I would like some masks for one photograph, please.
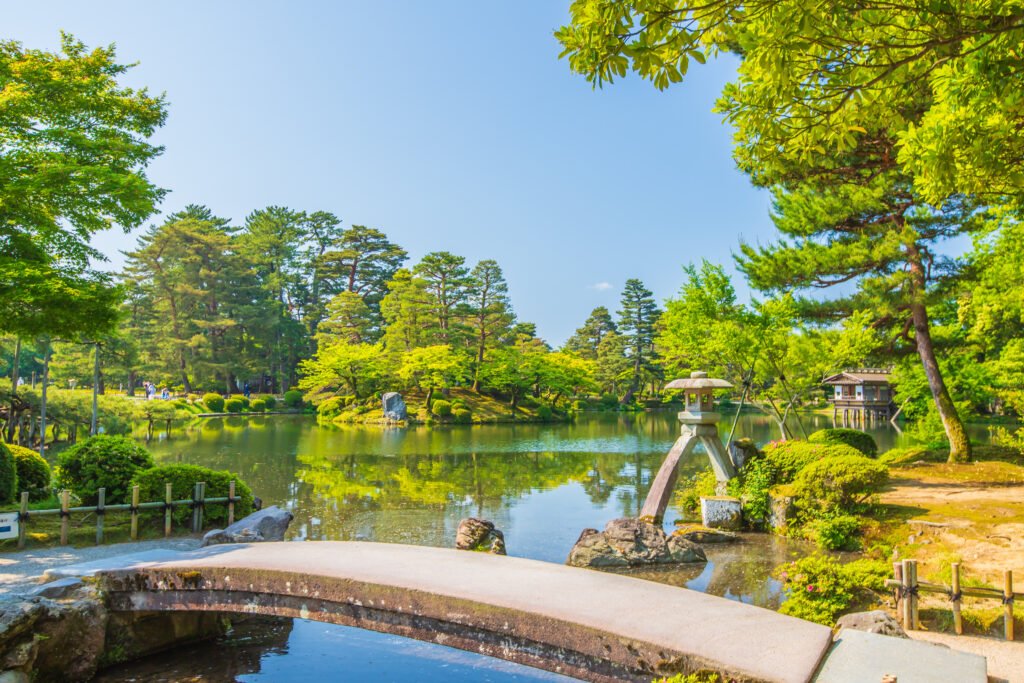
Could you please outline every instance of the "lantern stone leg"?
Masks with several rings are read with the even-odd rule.
[[[662,523],[664,514],[677,481],[679,460],[690,453],[699,441],[699,437],[684,426],[681,434],[667,455],[661,466],[640,512],[640,518],[652,520],[656,524]]]

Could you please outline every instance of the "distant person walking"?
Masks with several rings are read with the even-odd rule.
[[[250,398],[251,391],[249,382],[245,382],[243,391],[245,398]]]
[[[161,393],[161,396],[162,400],[169,400],[171,397],[169,390],[165,387],[164,387]]]

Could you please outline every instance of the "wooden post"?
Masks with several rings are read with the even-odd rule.
[[[896,609],[897,614],[896,618],[899,623],[904,623],[905,600],[905,596],[902,592],[902,586],[897,588]],[[903,584],[903,563],[898,561],[893,563],[894,579],[901,584]]]
[[[165,500],[165,537],[169,537],[171,533],[172,511],[170,505],[173,501],[172,494],[172,483],[166,483]]]
[[[138,512],[140,489],[138,485],[132,486],[132,496],[131,503],[132,507],[131,514],[131,540],[137,540],[138,532]]]
[[[105,513],[105,488],[99,488],[97,494],[98,498],[96,514],[97,514],[96,531],[96,544],[98,545],[102,544],[103,536],[103,525]]]
[[[197,533],[202,531],[203,520],[205,508],[205,500],[206,482],[199,482],[199,504],[197,508]]]
[[[70,491],[66,489],[61,491],[61,537],[60,541],[61,545],[67,545],[68,541],[69,520],[70,514],[69,510],[70,504]]]
[[[910,596],[910,608],[912,617],[911,621],[913,630],[919,630],[920,626],[919,615],[919,600],[918,591],[919,587],[918,580],[918,564],[917,560],[912,560],[910,565],[911,571],[911,580],[912,592]]]
[[[234,521],[234,508],[235,486],[235,481],[233,480],[229,483],[228,502],[228,519],[227,523],[229,527]]]
[[[952,607],[955,631],[959,636],[963,632],[962,625],[960,586],[960,563],[951,563],[952,583]]]
[[[29,492],[21,492],[20,503],[18,533],[18,549],[24,548],[25,544],[26,533],[29,496]]]
[[[192,532],[194,533],[198,532],[197,516],[199,509],[198,503],[199,499],[201,485],[199,481],[194,484],[193,498],[192,501],[193,502],[192,509]]]
[[[902,562],[903,601],[903,626],[905,631],[913,630],[913,619],[912,602],[913,598],[910,591],[912,585],[912,561],[904,559]]]
[[[1014,573],[1012,569],[1008,569],[1002,573],[1002,607],[1005,611],[1002,617],[1002,630],[1006,631],[1007,640],[1014,640]]]

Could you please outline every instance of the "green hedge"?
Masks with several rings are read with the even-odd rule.
[[[252,412],[260,413],[266,411],[266,404],[264,400],[260,399],[256,399],[251,402],[249,407]]]
[[[236,482],[235,495],[238,500],[235,506],[235,520],[241,519],[252,512],[254,499],[251,489],[237,476],[227,471],[218,471],[199,466],[186,464],[168,464],[154,467],[138,472],[131,483],[140,487],[140,500],[144,502],[164,501],[166,484],[171,482],[173,500],[192,499],[196,482],[206,482],[206,498],[227,497],[231,480]],[[214,525],[224,526],[227,521],[227,503],[217,503],[204,506],[204,528]],[[192,515],[192,509],[186,505],[173,510],[173,521],[179,525],[189,525]],[[162,511],[152,516],[164,516]]]
[[[267,410],[272,410],[276,407],[277,401],[275,397],[271,395],[265,395],[262,399],[265,403]]]
[[[450,402],[438,399],[433,401],[431,405],[431,412],[440,417],[445,417],[451,415],[452,411],[452,406]]]
[[[283,399],[286,406],[293,408],[297,408],[303,406],[303,396],[301,392],[294,390],[285,392]]]
[[[878,450],[877,444],[872,436],[860,430],[843,428],[827,428],[816,431],[808,437],[808,441],[814,443],[837,444],[845,444],[857,450],[866,456],[873,458],[877,456]]]
[[[812,462],[802,469],[794,481],[793,490],[797,497],[801,499],[801,505],[835,511],[848,511],[865,497],[877,492],[888,481],[889,471],[885,465],[862,455],[856,454],[828,458]]]
[[[221,395],[213,393],[208,393],[203,396],[202,401],[205,406],[212,412],[218,413],[219,412],[223,412],[225,401]]]
[[[813,443],[797,440],[770,442],[764,446],[763,451],[766,458],[773,468],[775,483],[790,483],[803,468],[813,462],[827,458],[843,456],[854,456],[863,457],[857,450],[843,444],[827,444]]]
[[[99,488],[106,488],[105,502],[112,504],[127,502],[132,479],[138,471],[154,466],[153,458],[146,449],[130,438],[115,436],[97,435],[75,444],[59,455],[59,484],[75,493],[86,506],[97,503],[97,492]]]
[[[552,410],[550,406],[541,404],[537,409],[537,414],[538,418],[544,421],[549,421],[552,416]]]
[[[468,424],[472,422],[472,415],[470,411],[464,408],[455,408],[452,412],[454,421],[461,424]]]
[[[234,413],[238,413],[243,411],[245,407],[245,402],[238,398],[229,398],[224,404],[225,412]]]
[[[0,442],[0,504],[6,504],[14,501],[18,492],[18,479],[16,463],[15,459],[11,451],[6,444]]]
[[[14,444],[8,444],[8,448],[14,457],[16,466],[19,491],[27,491],[30,495],[30,500],[39,500],[44,499],[50,495],[51,477],[51,470],[47,462],[36,451]]]

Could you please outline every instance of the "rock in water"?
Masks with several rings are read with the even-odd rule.
[[[673,535],[695,543],[718,543],[735,542],[740,538],[738,534],[728,531],[713,529],[699,525],[691,524],[679,524]]]
[[[502,531],[496,529],[492,521],[476,518],[466,518],[460,521],[457,531],[456,542],[456,548],[463,550],[485,550],[494,554],[506,555]]]
[[[679,536],[668,536],[660,526],[635,518],[620,518],[609,521],[603,533],[593,529],[585,529],[570,552],[566,564],[579,567],[624,567],[660,564],[674,564],[706,561],[706,556],[699,546]]]
[[[407,420],[407,407],[401,395],[397,392],[388,392],[383,394],[381,398],[382,402],[383,418],[398,421],[403,421]]]
[[[908,638],[908,636],[897,620],[886,612],[879,610],[854,613],[844,615],[837,620],[835,630],[837,634],[844,629],[855,630],[902,638]]]
[[[203,538],[202,546],[229,543],[243,543],[265,541],[283,541],[285,533],[293,517],[292,513],[275,505],[255,512],[244,518],[235,522],[224,529],[215,529],[206,533]]]

